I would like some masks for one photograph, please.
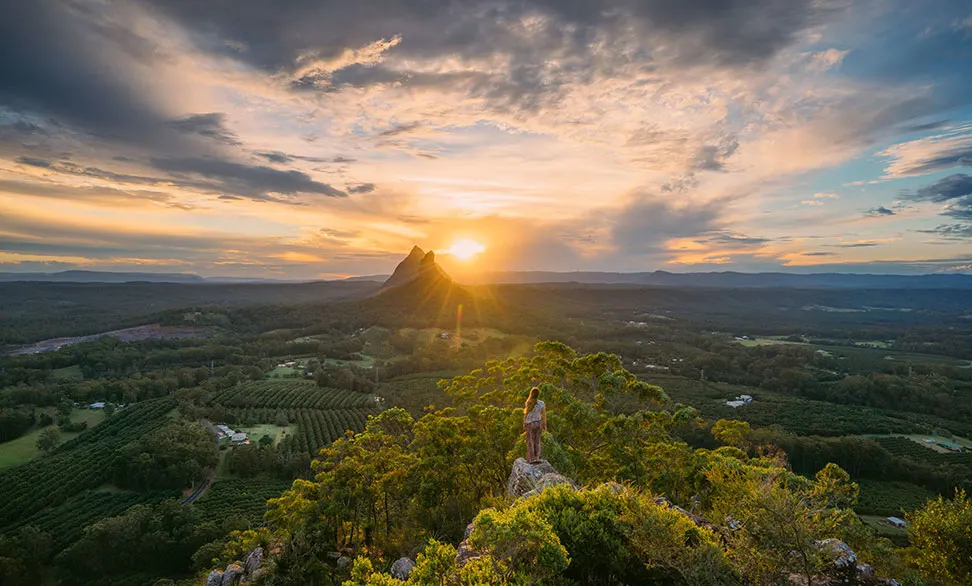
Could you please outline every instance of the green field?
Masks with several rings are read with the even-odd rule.
[[[0,470],[16,466],[29,461],[36,457],[40,452],[35,445],[44,428],[34,427],[25,435],[0,445]],[[89,429],[101,422],[104,418],[103,410],[74,409],[71,417],[74,422],[87,422]],[[60,431],[61,444],[78,436],[84,432],[76,432],[68,433]]]
[[[782,339],[778,337],[758,337],[742,340],[734,340],[744,346],[751,347],[773,345],[806,345],[806,343],[800,342],[794,342]]]
[[[873,530],[878,537],[883,537],[889,539],[895,544],[901,546],[907,545],[908,541],[907,529],[893,526],[888,522],[886,517],[874,515],[859,515],[860,520],[866,525]]]
[[[286,426],[279,426],[271,424],[256,424],[238,428],[246,433],[250,441],[256,443],[264,436],[270,436],[273,440],[273,445],[277,445],[284,437],[296,433],[296,426],[292,425]]]
[[[52,378],[59,381],[70,381],[74,380],[79,381],[84,379],[80,366],[76,365],[52,370],[51,375]]]

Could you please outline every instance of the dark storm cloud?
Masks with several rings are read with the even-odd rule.
[[[195,134],[228,145],[237,145],[241,144],[237,136],[226,127],[226,115],[222,113],[206,113],[192,115],[179,119],[171,121],[169,125],[179,131],[188,134]]]
[[[52,117],[59,121],[97,136],[142,144],[161,144],[174,140],[170,133],[164,132],[165,117],[141,94],[137,83],[125,78],[111,64],[104,61],[95,41],[84,10],[78,5],[45,0],[4,2],[3,16],[0,20],[0,104]]]
[[[878,207],[869,209],[864,212],[865,216],[873,217],[892,216],[896,213],[892,210],[883,206]]]
[[[151,163],[156,169],[170,173],[197,175],[213,181],[222,186],[232,194],[246,196],[256,199],[266,199],[271,194],[295,195],[300,194],[317,194],[332,197],[344,197],[345,193],[327,184],[315,181],[306,173],[295,170],[282,171],[271,167],[259,165],[247,165],[226,160],[206,157],[185,157],[181,158],[160,158],[152,159]]]

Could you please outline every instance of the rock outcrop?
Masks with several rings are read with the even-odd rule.
[[[548,487],[563,484],[574,485],[571,481],[557,472],[550,463],[543,459],[533,463],[528,462],[523,458],[518,458],[513,465],[506,489],[508,495],[515,498],[528,497],[538,493]]]
[[[241,584],[247,584],[255,582],[264,572],[264,553],[263,548],[257,547],[246,556],[242,565],[234,563],[229,564],[224,570],[212,570],[206,579],[205,586],[235,586]]]
[[[414,562],[410,559],[406,557],[402,557],[395,561],[390,568],[390,576],[399,580],[408,580],[412,570],[415,566]]]

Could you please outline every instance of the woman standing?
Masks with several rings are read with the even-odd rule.
[[[543,401],[539,399],[540,389],[534,386],[530,391],[529,395],[524,407],[524,426],[526,437],[527,462],[533,463],[540,460],[541,450],[541,438],[542,432],[546,430],[546,416],[545,405]]]

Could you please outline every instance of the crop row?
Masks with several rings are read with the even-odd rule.
[[[258,407],[281,408],[334,409],[375,407],[375,396],[348,390],[318,387],[314,382],[302,380],[264,380],[247,383],[224,391],[215,397],[213,401],[227,407]]]
[[[364,429],[368,416],[377,413],[376,409],[278,409],[249,407],[230,409],[237,422],[254,423],[271,423],[277,421],[281,414],[292,424],[297,424],[298,432],[285,438],[281,443],[282,449],[293,452],[302,452],[314,455],[321,449],[344,435],[347,430],[360,432]]]
[[[933,450],[903,436],[877,438],[878,443],[893,455],[934,464],[964,464],[972,467],[972,453],[968,452],[958,453],[944,453]]]
[[[145,504],[153,504],[169,498],[178,498],[181,493],[175,489],[142,493],[85,491],[70,498],[59,505],[45,510],[31,518],[21,520],[14,528],[29,525],[48,533],[52,538],[55,551],[59,551],[76,540],[81,534],[85,527],[102,519],[122,514],[134,505]]]
[[[260,525],[266,508],[266,501],[271,498],[276,498],[290,486],[290,482],[276,479],[255,478],[251,479],[232,479],[216,481],[200,500],[193,504],[202,521],[218,523],[229,516],[243,516],[251,526]]]
[[[0,527],[8,528],[46,508],[56,506],[82,491],[98,487],[109,480],[111,471],[107,463],[111,461],[117,449],[142,436],[166,421],[165,414],[175,406],[170,399],[156,399],[133,405],[115,414],[105,421],[62,446],[54,453],[0,473]]]

